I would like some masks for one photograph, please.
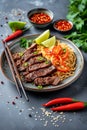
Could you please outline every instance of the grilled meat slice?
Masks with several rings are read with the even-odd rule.
[[[24,56],[23,54],[22,58],[25,62],[26,61],[30,59],[32,57],[38,55],[38,52],[37,54],[33,53],[35,52],[37,48],[37,44],[33,44],[24,52]]]
[[[55,86],[59,84],[61,80],[60,79],[57,75],[55,78],[55,79],[52,84],[53,85]]]
[[[30,58],[29,62],[28,60],[30,66],[31,65],[38,63],[41,63],[47,60],[43,57],[42,58],[42,54],[37,56]]]
[[[18,60],[21,59],[21,55],[20,57],[19,53],[14,53],[16,54],[12,54],[12,56],[15,62],[16,61]]]
[[[45,61],[47,62],[38,63],[31,66],[29,66],[29,72],[31,72],[39,69],[48,67],[52,65],[50,61]]]
[[[49,85],[58,85],[58,84],[60,81],[59,77],[55,75],[56,76],[52,76],[42,77],[36,78],[34,81],[35,85],[40,85],[44,86]]]
[[[19,67],[18,70],[20,72],[25,71],[27,67],[28,66],[23,66],[23,65]]]
[[[17,67],[21,66],[22,62],[22,60],[20,59],[18,60],[16,60],[15,63],[16,67]]]
[[[44,69],[44,68],[34,71],[25,76],[25,81],[27,82],[31,82],[35,79],[39,77],[41,77],[49,75],[53,73],[56,69],[52,64],[51,66]]]
[[[33,51],[37,49],[37,44],[35,43],[34,42],[31,46],[24,51],[24,55],[31,54],[29,53],[35,52]]]
[[[30,53],[32,54],[28,54],[22,58],[25,58],[23,59],[24,61],[25,62],[29,60],[30,58],[41,55],[43,53],[36,53],[38,54]]]

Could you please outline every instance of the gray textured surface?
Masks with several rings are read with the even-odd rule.
[[[41,93],[43,94],[32,92],[26,92],[29,96],[30,101],[26,102],[24,96],[23,98],[19,98],[16,90],[15,85],[11,84],[4,76],[0,70],[0,130],[42,130],[49,130],[47,129],[54,130],[52,129],[57,130],[59,129],[64,130],[70,129],[71,130],[78,130],[76,129],[83,130],[87,130],[87,109],[85,109],[81,111],[75,112],[53,113],[48,109],[46,109],[46,111],[50,111],[49,115],[48,117],[46,113],[42,112],[42,107],[41,105],[46,102],[53,98],[60,97],[70,97],[75,98],[79,100],[83,100],[86,101],[87,99],[87,54],[83,52],[85,63],[82,75],[79,77],[80,78],[68,87],[64,89],[55,92],[47,93]],[[44,0],[44,4],[42,0],[41,6],[35,6],[34,3],[32,5],[31,1],[27,0],[26,1],[22,0],[21,1],[17,0],[12,1],[10,0],[0,0],[0,36],[0,40],[5,37],[9,34],[11,33],[11,31],[8,27],[6,23],[7,21],[14,20],[22,19],[23,20],[28,21],[27,16],[27,11],[33,8],[38,7],[42,7],[47,8],[52,10],[54,14],[54,21],[58,18],[65,18],[65,17],[67,13],[68,0],[55,0],[55,3],[49,3],[48,1]],[[38,29],[33,27],[26,33],[29,34],[34,34],[39,33],[44,31],[46,29]],[[55,31],[51,27],[50,29],[52,34],[60,35]],[[0,55],[3,50],[3,48],[1,44],[0,45]],[[23,15],[17,15],[19,11]],[[12,104],[13,100],[16,104],[14,105]],[[1,84],[1,81],[4,81],[4,84]],[[29,114],[33,115],[31,116],[33,117],[29,117]],[[2,23],[4,27],[1,27]],[[17,95],[18,99],[15,99]],[[55,117],[57,118],[55,120],[54,116]],[[8,19],[5,18],[8,17]]]

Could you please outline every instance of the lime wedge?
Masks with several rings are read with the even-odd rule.
[[[25,27],[26,23],[27,22],[17,21],[12,21],[8,22],[9,27],[11,28],[14,33],[16,30],[23,29]]]
[[[49,48],[55,46],[56,41],[56,37],[54,36],[50,38],[41,43],[41,45],[42,45]]]
[[[48,39],[50,35],[50,30],[47,30],[45,31],[34,40],[37,44],[40,44],[44,41]]]

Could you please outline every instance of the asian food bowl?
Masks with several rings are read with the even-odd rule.
[[[73,23],[72,22],[65,19],[62,19],[54,21],[53,26],[54,29],[61,33],[66,33],[72,31],[73,27]]]
[[[30,10],[27,14],[27,16],[29,20],[32,25],[39,28],[43,28],[48,26],[52,23],[53,19],[53,12],[50,10],[43,8],[38,8]]]

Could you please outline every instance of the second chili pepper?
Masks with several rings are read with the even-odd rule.
[[[24,32],[28,30],[30,27],[27,28],[23,30],[18,30],[11,34],[2,41],[4,42],[8,42],[16,38],[17,37],[21,36]]]
[[[4,38],[4,42],[8,42],[19,36],[20,36],[24,33],[23,32],[22,30],[18,30],[16,31],[10,35],[5,39]]]
[[[77,102],[73,103],[61,106],[57,107],[51,108],[51,110],[56,111],[70,111],[84,109],[86,106],[87,108],[87,102]]]
[[[46,107],[47,107],[58,104],[64,104],[69,103],[76,102],[78,101],[72,98],[68,98],[64,97],[66,98],[57,98],[50,101],[42,105]]]

